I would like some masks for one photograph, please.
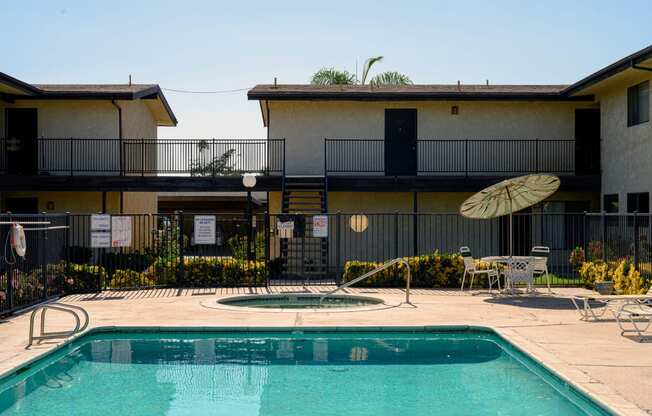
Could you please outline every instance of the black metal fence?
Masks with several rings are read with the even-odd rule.
[[[435,139],[418,139],[416,147],[417,174],[430,175],[438,175],[517,174],[531,172],[545,172],[563,174],[572,174],[576,173],[575,140],[569,139],[454,139],[443,140]],[[325,139],[325,166],[326,174],[384,174],[386,162],[385,141],[381,139]]]
[[[221,213],[209,214],[175,213],[170,215],[156,214],[114,215],[104,218],[83,214],[29,215],[0,215],[0,222],[48,222],[52,226],[69,226],[67,229],[43,230],[37,225],[27,225],[27,254],[23,259],[15,255],[8,240],[9,224],[0,224],[0,236],[4,249],[0,266],[0,313],[7,313],[63,293],[153,287],[212,287],[261,286],[277,284],[337,284],[348,261],[379,262],[398,257],[411,257],[438,252],[445,254],[458,252],[460,246],[469,246],[476,258],[508,254],[510,237],[508,219],[473,220],[446,213],[342,213],[311,215],[295,214],[259,214],[249,217],[242,213],[227,214]],[[652,278],[652,218],[647,214],[528,213],[514,215],[512,235],[514,255],[527,255],[534,245],[550,246],[551,252],[548,264],[553,286],[573,286],[583,284],[568,260],[575,247],[583,248],[588,258],[611,261],[629,258],[645,278]],[[105,220],[104,229],[96,229],[101,219]]]
[[[69,217],[65,215],[32,215],[26,214],[16,215],[0,214],[0,244],[2,248],[0,267],[0,314],[9,313],[15,310],[29,306],[60,294],[63,281],[68,234],[65,229],[55,229],[49,230],[45,228],[65,226]],[[27,245],[28,249],[24,257],[18,256],[11,247],[9,222],[19,221],[24,224]]]
[[[151,138],[133,139],[103,138],[38,138],[32,139],[0,138],[0,173],[9,174],[65,175],[70,176],[95,175],[117,175],[126,176],[142,175],[222,176],[251,172],[273,175],[283,174],[285,167],[285,140],[245,139],[175,139]]]

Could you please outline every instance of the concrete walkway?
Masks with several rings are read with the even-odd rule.
[[[236,294],[291,292],[322,292],[326,287],[277,287],[272,288],[210,289],[168,289],[122,292],[104,292],[99,294],[69,296],[61,301],[85,307],[91,315],[91,326],[279,326],[412,326],[435,325],[475,325],[491,327],[560,375],[620,413],[630,415],[652,414],[652,342],[640,343],[635,339],[622,337],[615,321],[581,322],[568,297],[573,293],[581,293],[584,289],[555,289],[555,296],[548,296],[543,289],[541,296],[495,297],[485,293],[419,289],[411,291],[413,306],[400,306],[382,310],[351,312],[260,312],[223,310],[206,307],[218,298]],[[44,343],[27,350],[28,313],[0,321],[0,374],[5,372],[53,348],[57,343]],[[396,289],[351,289],[347,292],[375,296],[399,304],[404,298],[404,291]],[[72,321],[68,316],[51,312],[51,330],[62,329]]]

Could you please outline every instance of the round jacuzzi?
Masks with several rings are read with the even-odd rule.
[[[285,311],[289,312],[308,311],[349,311],[379,309],[395,306],[387,303],[381,299],[367,296],[336,294],[322,298],[322,294],[271,294],[269,295],[256,295],[234,296],[217,300],[214,307],[225,309],[248,310],[253,310],[274,312]]]

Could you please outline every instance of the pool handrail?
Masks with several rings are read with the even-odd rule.
[[[84,308],[78,306],[56,302],[42,305],[34,309],[30,315],[29,332],[29,340],[26,348],[29,348],[35,340],[39,343],[43,340],[62,338],[67,338],[83,331],[89,326],[89,316],[87,312]],[[45,327],[45,321],[46,313],[48,309],[64,312],[71,314],[75,320],[75,328],[67,331],[62,331],[46,332]],[[41,310],[40,325],[40,331],[39,335],[34,335],[34,330],[36,314]],[[83,323],[81,321],[79,311],[83,317]]]
[[[406,288],[406,295],[405,304],[411,304],[409,298],[410,294],[411,272],[409,262],[404,258],[396,258],[386,262],[374,269],[354,279],[339,286],[335,289],[322,295],[319,300],[319,304],[321,304],[325,298],[360,281],[361,281],[392,266],[400,263],[405,265],[407,269]]]

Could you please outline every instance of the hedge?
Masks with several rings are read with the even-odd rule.
[[[411,287],[420,288],[449,287],[459,287],[464,271],[464,264],[462,256],[458,254],[441,254],[437,251],[432,254],[424,255],[407,259],[411,270]],[[402,263],[376,274],[356,284],[360,287],[405,287],[406,269]],[[350,281],[374,269],[383,264],[376,262],[348,261],[345,265],[342,277],[342,284]]]

